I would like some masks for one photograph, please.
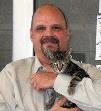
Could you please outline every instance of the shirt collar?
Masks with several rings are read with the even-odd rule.
[[[42,67],[42,65],[38,59],[36,55],[35,57],[35,64],[33,70],[35,73],[37,72],[40,67]]]

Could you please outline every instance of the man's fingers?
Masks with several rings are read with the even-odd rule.
[[[48,88],[53,87],[56,76],[56,74],[52,72],[40,72],[32,74],[31,80],[31,84],[33,88],[34,87],[36,90],[41,91],[39,90],[44,90]]]
[[[76,108],[72,108],[69,110],[67,111],[81,111],[77,106]]]
[[[63,110],[62,109],[62,107],[60,106],[62,106],[67,99],[64,97],[60,98],[62,99],[57,100],[54,106],[55,108],[61,107],[60,110],[61,108],[61,111],[82,111],[77,107],[73,108],[63,108]],[[54,110],[53,109],[53,111],[54,111]]]
[[[35,83],[35,78],[33,76],[31,79],[31,83],[34,87]]]
[[[61,106],[63,105],[66,100],[65,96],[64,98],[63,96],[62,98],[56,101],[56,105]]]
[[[37,84],[36,74],[33,74],[31,78],[31,84],[36,90]]]

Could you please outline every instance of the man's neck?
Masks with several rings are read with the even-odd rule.
[[[42,65],[43,66],[50,72],[54,72],[50,65],[50,61],[44,56],[42,56],[36,55],[38,59]]]
[[[51,72],[55,72],[54,71],[51,66],[50,67],[49,61],[44,61],[44,60],[40,62],[47,70],[47,71]]]

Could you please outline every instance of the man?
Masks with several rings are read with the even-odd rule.
[[[51,111],[80,111],[80,109],[84,110],[85,111],[100,111],[101,109],[101,93],[100,95],[101,88],[99,88],[101,84],[101,79],[98,80],[98,78],[101,78],[101,72],[91,65],[81,64],[73,60],[76,64],[83,68],[90,76],[93,80],[93,81],[89,78],[84,78],[77,87],[75,94],[72,96],[68,95],[67,88],[69,83],[71,79],[71,77],[61,74],[57,75],[51,67],[50,68],[49,62],[50,62],[44,54],[42,50],[43,49],[52,49],[50,50],[55,51],[59,48],[58,47],[62,50],[60,51],[65,51],[69,49],[70,33],[69,27],[62,12],[61,13],[60,9],[53,5],[47,4],[38,8],[33,16],[32,20],[32,24],[30,32],[31,34],[31,41],[33,42],[35,53],[35,57],[25,59],[16,61],[9,64],[1,71],[0,76],[0,111],[49,111],[44,108],[49,98],[47,91],[46,93],[47,88],[53,88],[59,93],[63,95],[68,99],[77,104],[78,107],[74,108],[65,108],[61,107],[65,100],[65,98],[60,99],[62,100],[57,100],[53,107],[52,107]],[[46,71],[44,72],[40,72],[38,71],[42,66]]]

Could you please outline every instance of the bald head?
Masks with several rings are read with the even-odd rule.
[[[32,17],[32,21],[31,28],[32,28],[34,24],[32,23],[34,23],[36,18],[40,16],[40,18],[42,14],[48,14],[46,15],[53,14],[53,17],[55,14],[56,18],[61,18],[61,21],[64,22],[64,23],[67,28],[68,24],[66,18],[64,14],[61,9],[52,4],[45,4],[43,5],[42,5],[38,8],[37,9],[33,16]]]

